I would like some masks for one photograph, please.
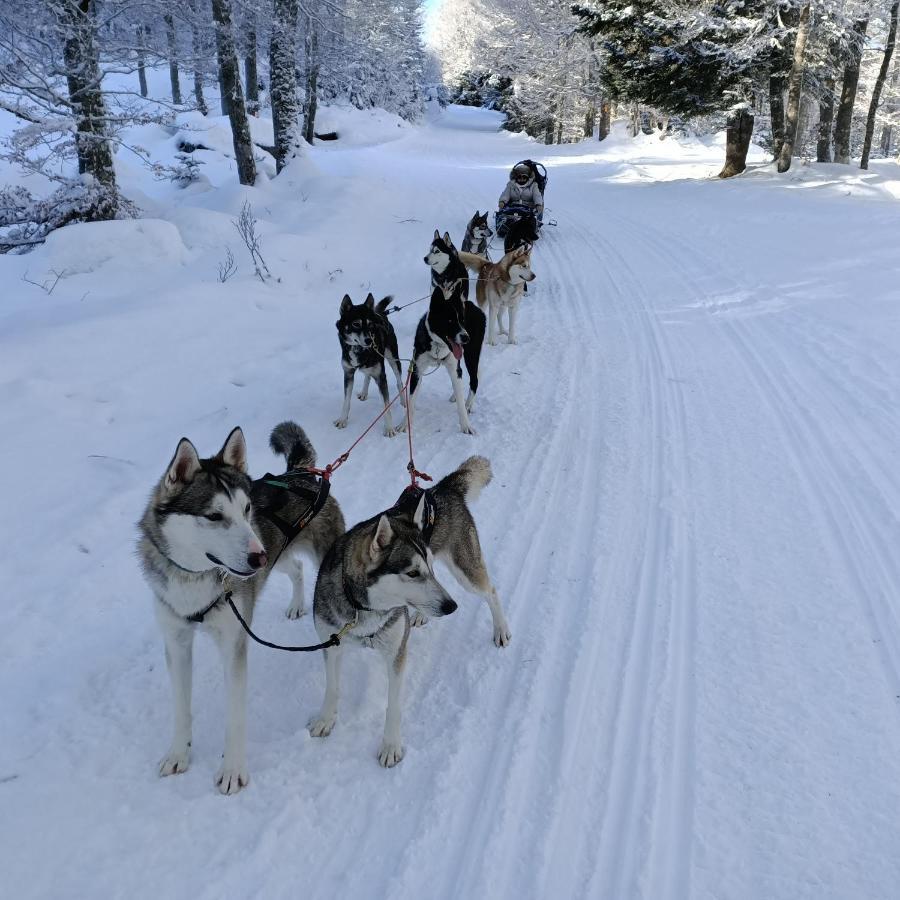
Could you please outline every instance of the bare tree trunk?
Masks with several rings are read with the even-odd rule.
[[[785,131],[784,140],[777,162],[777,169],[781,174],[790,168],[795,140],[797,136],[804,65],[804,59],[810,24],[810,2],[806,2],[801,9],[794,49],[793,62],[789,81],[788,102],[785,121]]]
[[[279,173],[299,148],[300,109],[297,98],[297,80],[295,63],[299,0],[275,0],[270,48],[270,92],[274,132],[276,169]]]
[[[746,161],[754,125],[754,117],[749,109],[744,107],[730,111],[727,123],[726,138],[726,159],[725,164],[718,177],[723,178],[732,177],[741,173],[746,169]]]
[[[101,86],[102,77],[92,18],[93,0],[65,0],[55,6],[64,42],[63,51],[67,74],[67,85],[76,125],[75,144],[80,174],[91,176],[102,188],[102,196],[88,218],[92,220],[114,219],[117,211],[118,195],[112,150],[106,131],[106,112]]]
[[[318,79],[320,63],[318,57],[318,26],[310,16],[307,20],[307,62],[306,85],[306,98],[304,106],[304,138],[308,143],[312,144],[315,136],[314,130],[317,107],[317,101]]]
[[[610,131],[611,109],[611,105],[608,100],[602,99],[600,103],[600,112],[598,130],[598,140],[601,141],[608,137]]]
[[[898,21],[898,9],[900,9],[900,0],[895,0],[891,6],[889,31],[881,66],[874,86],[869,108],[862,153],[860,169],[867,169],[868,165],[880,97],[888,74],[895,45]]]
[[[634,103],[631,107],[630,114],[629,133],[632,138],[637,137],[641,130],[640,123],[640,112],[638,104]]]
[[[144,24],[137,24],[136,29],[137,55],[137,63],[140,92],[142,98],[148,97],[148,87],[146,73],[144,48],[145,28]]]
[[[256,178],[256,168],[250,131],[239,74],[239,65],[234,41],[232,12],[230,0],[212,0],[212,9],[216,30],[217,49],[220,77],[223,90],[223,96],[228,98],[229,115],[239,180],[243,185],[254,185]]]
[[[823,82],[822,89],[823,93],[819,102],[819,120],[817,146],[817,162],[829,164],[832,160],[832,149],[831,138],[834,114],[834,94],[835,84],[833,76],[828,76]]]
[[[166,27],[167,45],[171,86],[172,100],[173,104],[181,105],[182,101],[177,56],[177,46],[174,19],[171,11],[164,14],[164,22]]]
[[[205,117],[209,111],[204,97],[202,64],[205,54],[199,24],[197,20],[198,12],[198,0],[190,0],[191,16],[192,47],[193,59],[193,80],[195,101],[198,109]]]
[[[881,139],[881,151],[883,156],[889,156],[891,152],[893,129],[892,123],[888,122],[883,128]],[[890,86],[892,93],[896,91],[896,87],[900,76],[900,58],[895,57],[895,61]],[[897,110],[897,101],[895,95],[890,100],[887,109],[888,113],[892,115]]]
[[[245,80],[248,112],[255,116],[259,114],[259,85],[257,61],[257,36],[255,16],[251,10],[249,14],[250,18],[247,24],[247,31],[245,55]]]
[[[592,138],[596,120],[596,107],[595,102],[591,100],[585,113],[583,134],[585,138]]]
[[[774,160],[779,158],[784,140],[785,117],[784,104],[784,93],[786,85],[786,79],[782,76],[772,75],[769,80],[769,98],[772,139],[773,145],[772,149]]]
[[[841,95],[835,120],[834,143],[834,161],[838,163],[849,164],[850,158],[850,143],[852,118],[860,72],[860,65],[865,37],[868,24],[868,17],[855,21],[853,28],[844,73]]]

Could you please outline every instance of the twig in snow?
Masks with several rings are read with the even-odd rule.
[[[264,283],[272,279],[273,277],[261,254],[260,239],[256,231],[257,220],[253,217],[251,204],[248,199],[243,205],[238,219],[234,221],[234,225],[245,244],[251,256],[257,277]]]
[[[49,278],[41,283],[28,278],[28,274],[27,270],[22,276],[22,280],[38,287],[45,291],[48,296],[52,294],[59,281],[67,274],[65,268],[62,272],[58,272],[54,269],[51,269],[49,274],[56,276],[51,285]]]
[[[233,253],[226,245],[226,255],[224,261],[218,262],[218,279],[220,283],[225,283],[236,273],[237,268]]]

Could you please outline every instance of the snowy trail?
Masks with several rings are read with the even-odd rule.
[[[0,338],[0,394],[23,444],[11,453],[7,494],[33,512],[23,526],[4,516],[0,540],[28,542],[13,562],[17,586],[0,646],[3,691],[0,781],[2,863],[14,896],[473,898],[891,898],[900,879],[900,560],[900,480],[895,460],[900,428],[899,264],[889,251],[900,220],[897,204],[781,187],[754,175],[726,184],[701,177],[716,168],[719,149],[650,141],[547,149],[497,130],[496,115],[453,109],[390,143],[317,149],[314,174],[288,172],[254,196],[279,287],[209,282],[241,194],[228,188],[158,205],[195,256],[181,268],[150,265],[112,289],[108,270],[78,276],[53,307],[22,306]],[[378,410],[355,399],[346,433],[330,426],[340,402],[335,310],[344,289],[420,297],[428,284],[421,258],[435,225],[459,238],[467,218],[498,195],[510,163],[526,155],[547,160],[552,227],[534,252],[535,282],[522,305],[520,345],[484,347],[474,438],[459,434],[443,373],[424,379],[416,426],[416,465],[438,477],[474,451],[490,456],[496,477],[474,508],[488,565],[514,633],[510,648],[494,649],[486,606],[445,580],[461,603],[456,615],[413,632],[403,717],[407,756],[397,769],[382,772],[374,761],[387,687],[379,665],[362,652],[349,656],[337,728],[326,741],[309,739],[305,727],[324,690],[321,662],[250,648],[250,788],[229,800],[213,792],[223,705],[218,661],[205,640],[196,647],[194,758],[188,774],[160,782],[153,770],[168,737],[169,702],[160,641],[131,553],[132,524],[182,430],[211,450],[237,421],[246,429],[255,473],[272,467],[264,445],[271,425],[288,415],[305,425],[323,460],[335,457]],[[334,492],[351,522],[391,503],[403,485],[403,443],[373,434],[334,478]],[[282,618],[288,585],[275,576],[254,619],[266,636],[302,640],[312,625]],[[846,222],[848,237],[833,225],[784,249],[768,229],[774,219],[801,232],[813,222]],[[401,352],[408,352],[421,304],[396,316]],[[48,566],[41,534],[54,540],[59,560]],[[0,278],[19,279],[16,259],[4,258]],[[44,473],[22,489],[21,471]]]

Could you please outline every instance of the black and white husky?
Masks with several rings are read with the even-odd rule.
[[[415,333],[408,400],[408,418],[412,421],[416,394],[423,376],[441,364],[447,369],[453,388],[452,400],[456,402],[461,432],[468,434],[475,434],[468,417],[474,406],[478,385],[478,368],[486,327],[486,315],[473,303],[464,299],[458,283],[447,293],[439,286],[434,288],[428,311],[419,322]],[[467,400],[463,398],[461,363],[463,359],[469,376],[469,392]],[[405,430],[405,422],[397,430]]]
[[[468,224],[464,238],[461,245],[461,250],[467,252],[487,257],[489,239],[494,235],[488,224],[488,213],[481,214],[477,209],[475,214]]]
[[[365,376],[363,387],[358,396],[364,402],[367,398],[370,379],[375,379],[386,409],[390,401],[386,369],[386,363],[393,370],[399,391],[403,390],[396,334],[386,314],[386,310],[392,300],[390,296],[383,298],[376,306],[373,294],[369,293],[363,304],[354,305],[349,295],[344,295],[340,307],[340,318],[336,323],[342,355],[341,363],[344,375],[344,399],[341,415],[334,423],[337,428],[344,428],[348,423],[355,373],[360,370]],[[392,436],[396,433],[392,423],[391,411],[387,410],[384,417],[383,432],[385,436]],[[401,403],[405,403],[405,398],[401,395]]]
[[[491,478],[490,462],[483,457],[472,456],[431,490],[435,513],[433,529],[424,528],[426,515],[424,494],[417,505],[400,504],[357,525],[335,542],[322,563],[315,588],[314,613],[315,627],[324,640],[349,623],[354,623],[339,646],[325,650],[326,692],[321,712],[308,725],[313,738],[330,735],[337,717],[341,661],[347,645],[377,649],[385,664],[388,677],[388,697],[383,740],[377,759],[385,767],[395,766],[403,757],[400,702],[410,624],[408,606],[423,616],[446,616],[458,607],[434,575],[433,558],[442,558],[462,585],[484,597],[492,612],[495,645],[504,647],[511,641],[508,625],[484,564],[476,527],[466,502],[476,497]]]
[[[289,612],[303,613],[303,568],[295,554],[305,549],[318,563],[346,528],[338,503],[330,496],[319,513],[281,553],[284,538],[276,525],[261,513],[276,503],[279,517],[292,524],[310,507],[290,492],[277,489],[264,480],[252,481],[247,473],[246,443],[241,429],[235,427],[216,456],[202,460],[188,438],[182,438],[169,465],[154,490],[139,525],[140,537],[137,549],[144,575],[153,593],[155,613],[164,638],[166,659],[171,681],[174,710],[174,732],[170,748],[158,766],[162,777],[187,771],[192,739],[191,695],[193,637],[198,628],[214,637],[224,662],[226,693],[226,734],[223,760],[215,781],[221,793],[234,794],[249,782],[246,754],[247,647],[245,633],[227,603],[227,594],[249,624],[258,595],[273,567],[288,575],[295,589]],[[315,464],[315,453],[302,428],[286,421],[274,429],[269,440],[273,451],[286,457],[288,472]]]
[[[448,231],[442,237],[437,229],[435,231],[431,246],[424,260],[431,270],[431,280],[432,288],[440,287],[448,294],[459,287],[464,299],[468,299],[469,288],[468,273],[465,266],[460,262],[457,250],[453,244]]]

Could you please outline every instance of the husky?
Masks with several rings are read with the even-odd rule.
[[[396,506],[355,526],[334,544],[322,564],[315,587],[314,618],[317,631],[324,639],[349,623],[354,623],[339,646],[325,650],[326,690],[321,712],[308,723],[312,737],[326,737],[331,733],[337,717],[341,661],[346,647],[350,644],[377,649],[387,667],[388,697],[383,740],[378,756],[381,766],[392,767],[403,759],[400,701],[410,627],[409,606],[423,616],[444,616],[456,611],[457,605],[434,575],[434,557],[442,558],[462,585],[486,598],[493,615],[495,645],[506,646],[511,637],[503,611],[483,561],[477,531],[466,501],[476,497],[491,478],[490,462],[483,457],[473,456],[429,491],[434,503],[435,519],[429,528],[425,492],[413,503],[404,502],[406,491]]]
[[[530,267],[530,246],[523,246],[506,254],[499,262],[495,263],[474,254],[460,253],[460,260],[469,268],[478,273],[476,288],[476,299],[480,308],[488,312],[488,344],[494,346],[497,340],[497,333],[507,333],[509,344],[517,343],[515,329],[518,306],[526,285],[536,278]],[[508,330],[503,328],[501,316],[505,308],[508,316]]]
[[[477,209],[475,214],[468,224],[461,246],[462,251],[468,252],[483,256],[488,257],[488,241],[494,235],[488,224],[488,213],[481,214]]]
[[[486,325],[484,313],[473,303],[465,299],[458,284],[447,293],[440,286],[434,287],[428,312],[420,319],[415,335],[409,384],[407,417],[411,423],[414,412],[414,401],[423,376],[439,365],[444,365],[450,377],[453,390],[452,400],[456,402],[461,432],[475,435],[468,416],[473,411],[478,385],[478,368]],[[464,360],[469,377],[469,392],[467,400],[463,399],[461,360]],[[405,430],[407,423],[401,423],[397,430]]]
[[[235,427],[215,457],[201,459],[192,441],[182,437],[168,466],[153,491],[139,525],[138,554],[143,573],[153,593],[156,617],[163,635],[174,704],[174,732],[170,748],[158,765],[161,777],[185,772],[189,765],[192,738],[191,699],[193,634],[199,629],[210,634],[218,645],[224,666],[227,701],[225,750],[215,782],[222,794],[235,794],[249,782],[246,754],[246,706],[247,658],[246,635],[227,603],[229,596],[249,624],[259,594],[273,567],[289,576],[293,585],[292,609],[299,615],[303,610],[303,567],[294,556],[302,548],[319,561],[346,529],[338,503],[329,496],[319,513],[286,548],[280,530],[263,513],[274,502],[285,522],[297,522],[309,506],[289,492],[275,488],[263,480],[252,481],[247,473],[247,451],[243,431]],[[315,464],[315,451],[300,426],[286,421],[274,428],[269,441],[274,452],[286,458],[288,472]]]
[[[336,323],[342,355],[341,362],[344,374],[344,400],[340,417],[334,423],[337,428],[347,427],[356,370],[362,371],[365,376],[364,384],[357,397],[364,402],[367,398],[370,379],[374,379],[378,386],[386,411],[383,424],[383,435],[390,437],[395,435],[389,407],[390,402],[385,362],[393,370],[402,404],[405,404],[396,334],[386,314],[386,310],[394,298],[387,296],[375,305],[374,295],[370,292],[362,304],[354,305],[349,295],[345,294],[340,305],[340,318]]]
[[[448,295],[457,288],[461,290],[463,299],[467,300],[469,295],[469,284],[468,273],[464,265],[460,262],[457,250],[453,244],[448,231],[442,237],[437,229],[435,231],[431,246],[424,259],[431,269],[431,282],[432,288],[440,287]]]

